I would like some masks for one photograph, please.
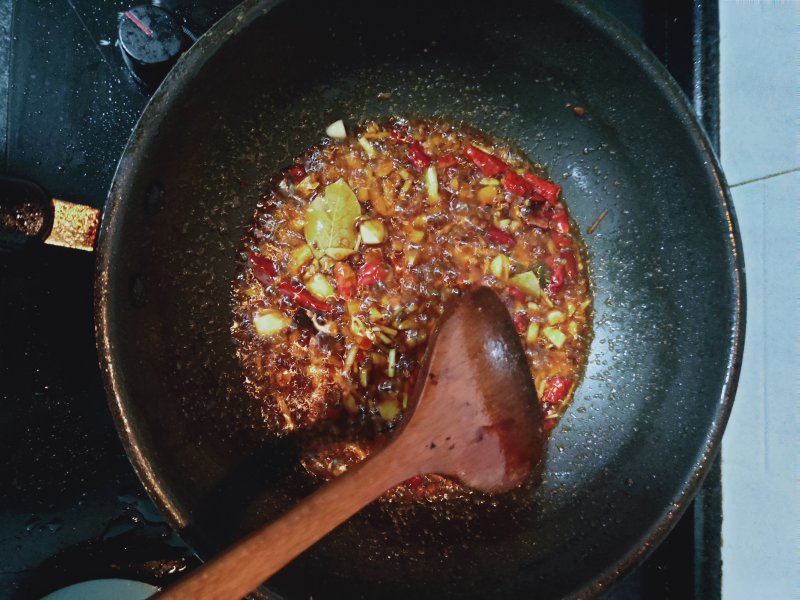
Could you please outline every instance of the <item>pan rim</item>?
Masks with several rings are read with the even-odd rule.
[[[687,133],[691,143],[705,160],[707,173],[713,180],[716,199],[720,204],[727,231],[732,284],[732,323],[727,340],[730,350],[725,363],[724,380],[713,417],[688,479],[683,481],[660,517],[643,534],[627,553],[567,596],[574,598],[594,597],[646,559],[671,530],[685,512],[719,453],[723,433],[731,412],[740,374],[746,325],[746,295],[745,266],[739,230],[729,188],[708,136],[691,109],[688,99],[664,66],[634,33],[600,8],[585,0],[555,0],[562,6],[603,35],[641,69],[664,100]],[[151,462],[142,451],[139,433],[129,416],[123,382],[114,360],[115,350],[111,331],[113,327],[109,303],[109,272],[118,232],[124,225],[125,192],[135,179],[141,157],[138,149],[152,139],[159,124],[187,85],[209,59],[229,40],[284,0],[245,0],[221,19],[184,54],[149,101],[133,130],[120,159],[109,191],[98,238],[94,291],[95,331],[102,377],[113,419],[128,458],[148,494],[173,528],[183,533],[190,522],[187,511],[175,502],[165,482],[159,479]]]

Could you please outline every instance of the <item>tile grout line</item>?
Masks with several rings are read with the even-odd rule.
[[[777,177],[788,174],[794,173],[800,171],[800,167],[796,167],[794,168],[750,179],[738,182],[733,184],[728,184],[731,189],[752,183],[758,182]]]

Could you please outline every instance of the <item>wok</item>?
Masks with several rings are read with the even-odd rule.
[[[245,392],[230,335],[229,286],[236,269],[241,238],[252,217],[263,181],[320,138],[327,124],[342,117],[348,123],[394,115],[439,117],[471,125],[515,143],[559,182],[576,221],[584,231],[604,209],[609,212],[593,235],[585,235],[594,294],[595,331],[585,376],[565,417],[551,435],[541,481],[504,496],[432,505],[372,505],[271,579],[262,592],[288,598],[581,597],[594,595],[647,555],[673,526],[695,493],[716,453],[735,390],[743,340],[743,258],[726,184],[707,140],[676,84],[640,41],[589,4],[573,1],[542,3],[405,2],[390,3],[247,0],[213,28],[179,61],[146,108],[119,163],[101,226],[96,281],[97,340],[113,414],[130,460],[156,504],[201,557],[208,557],[259,524],[280,515],[316,485],[300,472],[294,440],[272,438]]]

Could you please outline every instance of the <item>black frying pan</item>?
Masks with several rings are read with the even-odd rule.
[[[557,181],[582,231],[606,208],[609,213],[593,235],[586,235],[595,297],[595,333],[585,377],[566,416],[552,434],[542,482],[488,502],[406,507],[372,505],[269,581],[269,591],[289,598],[552,597],[593,595],[641,559],[664,537],[688,504],[716,453],[735,390],[743,338],[744,267],[729,196],[715,157],[679,89],[656,59],[628,32],[583,2],[523,3],[377,2],[246,1],[218,24],[184,56],[149,103],[121,159],[102,224],[96,284],[97,338],[114,416],[130,458],[156,504],[202,557],[207,557],[258,524],[276,516],[314,488],[298,469],[293,440],[270,438],[244,391],[229,332],[228,294],[243,233],[252,217],[261,182],[319,139],[327,124],[341,117],[350,123],[393,114],[440,117],[469,124],[516,143],[530,158],[543,162]]]

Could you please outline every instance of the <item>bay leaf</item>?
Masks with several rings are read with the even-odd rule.
[[[327,255],[336,260],[341,260],[354,252],[357,235],[355,224],[361,215],[361,206],[354,192],[342,178],[326,187],[322,194],[318,195],[308,207],[304,229],[306,241],[317,256]]]

